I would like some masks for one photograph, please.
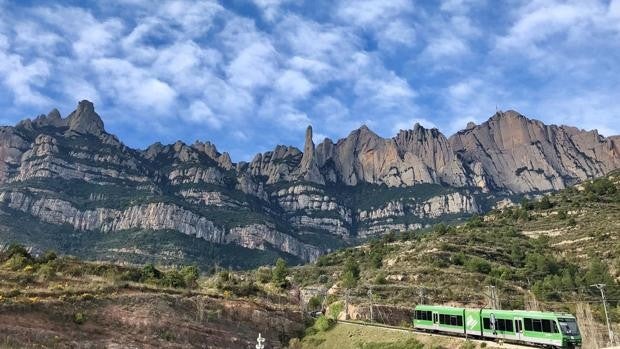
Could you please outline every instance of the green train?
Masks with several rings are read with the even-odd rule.
[[[501,339],[507,342],[511,342],[555,348],[580,348],[582,340],[575,317],[569,314],[561,313],[515,310],[477,309],[439,306],[419,305],[415,307],[413,323],[414,328],[427,331],[450,333],[465,336],[495,340]]]

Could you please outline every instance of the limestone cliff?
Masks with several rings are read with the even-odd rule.
[[[321,253],[372,235],[415,229],[446,220],[455,220],[483,211],[509,195],[531,193],[562,188],[577,181],[602,175],[620,166],[620,140],[618,136],[606,138],[593,131],[585,131],[567,126],[546,125],[511,111],[498,113],[481,125],[469,124],[466,129],[448,138],[436,129],[427,129],[417,124],[410,130],[401,130],[394,138],[382,138],[364,125],[336,142],[326,139],[315,147],[311,126],[306,131],[303,152],[292,146],[278,145],[274,150],[259,154],[250,162],[234,163],[227,152],[221,152],[210,142],[154,144],[143,150],[131,149],[105,130],[103,121],[89,101],[82,101],[66,119],[55,109],[45,115],[0,128],[0,241],[6,233],[18,237],[18,229],[47,229],[51,226],[67,228],[71,233],[57,238],[71,240],[76,235],[94,231],[119,236],[136,231],[172,231],[223,246],[238,246],[258,251],[274,251],[296,261],[313,260]],[[28,217],[28,224],[19,224],[18,214]]]

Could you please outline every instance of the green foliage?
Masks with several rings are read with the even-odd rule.
[[[259,267],[256,271],[256,278],[259,282],[263,283],[267,283],[271,280],[272,276],[272,272],[270,268],[266,267]]]
[[[533,202],[528,199],[524,197],[521,201],[521,209],[525,211],[531,210],[534,209],[535,206]]]
[[[196,265],[192,265],[190,266],[185,266],[181,268],[180,273],[186,286],[188,287],[195,288],[197,285],[197,281],[200,275],[200,273],[199,269]]]
[[[603,177],[594,180],[590,182],[585,182],[584,187],[586,193],[593,193],[599,196],[610,195],[616,194],[617,190],[616,186],[609,178]]]
[[[341,302],[334,302],[336,303],[331,303],[329,307],[329,311],[328,316],[332,319],[337,319],[339,314],[344,310],[344,304]]]
[[[73,319],[72,319],[74,323],[79,325],[83,324],[86,320],[86,316],[81,312],[77,312],[73,314]]]
[[[383,285],[387,283],[385,272],[381,271],[376,275],[374,280],[375,284]]]
[[[475,214],[467,221],[467,226],[471,228],[481,227],[484,226],[484,220],[479,215]]]
[[[341,277],[342,286],[345,288],[350,289],[354,288],[356,286],[360,276],[360,270],[359,265],[355,259],[349,258],[345,263],[343,270],[343,273]]]
[[[286,277],[288,276],[289,272],[287,264],[285,260],[280,257],[276,262],[276,264],[272,272],[272,282],[279,287],[283,288],[286,287],[287,283]]]
[[[327,317],[323,315],[320,315],[316,320],[313,327],[319,332],[323,332],[327,331],[332,328],[334,324],[334,320]]]
[[[491,265],[489,262],[482,258],[475,256],[468,259],[465,264],[465,268],[468,270],[472,272],[476,272],[484,274],[488,274],[491,270]]]
[[[142,273],[141,280],[143,280],[160,279],[162,275],[161,276],[161,272],[158,269],[157,270],[153,264],[146,264],[142,269]]]
[[[562,209],[558,211],[558,219],[563,220],[567,219],[568,217],[566,210]]]
[[[312,311],[320,309],[322,304],[322,297],[318,296],[314,296],[309,299],[307,307],[308,307],[308,309]]]

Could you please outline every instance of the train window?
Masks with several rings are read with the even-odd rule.
[[[463,316],[459,315],[457,317],[457,326],[463,326]]]
[[[550,333],[552,332],[551,327],[551,321],[549,320],[542,320],[542,326],[543,332]]]
[[[525,318],[524,321],[524,325],[525,331],[531,331],[533,330],[532,319],[530,318]]]
[[[542,332],[542,321],[538,319],[533,319],[532,322],[533,327],[533,331],[538,332]]]
[[[552,320],[551,323],[552,328],[550,329],[552,329],[552,333],[559,333],[559,330],[556,322]]]
[[[433,315],[432,311],[426,311],[426,320],[431,321],[432,321]]]
[[[458,326],[457,316],[451,316],[450,319],[450,325],[454,326]]]
[[[487,330],[490,330],[491,328],[490,323],[490,319],[488,318],[483,318],[483,328]]]
[[[499,331],[505,331],[514,332],[513,329],[513,327],[512,320],[504,319],[497,319],[496,322],[496,329]]]

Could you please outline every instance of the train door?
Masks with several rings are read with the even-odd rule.
[[[521,318],[514,318],[514,324],[516,339],[519,340],[523,340],[523,319]]]
[[[435,312],[433,312],[433,328],[435,329],[439,329],[439,314]]]

